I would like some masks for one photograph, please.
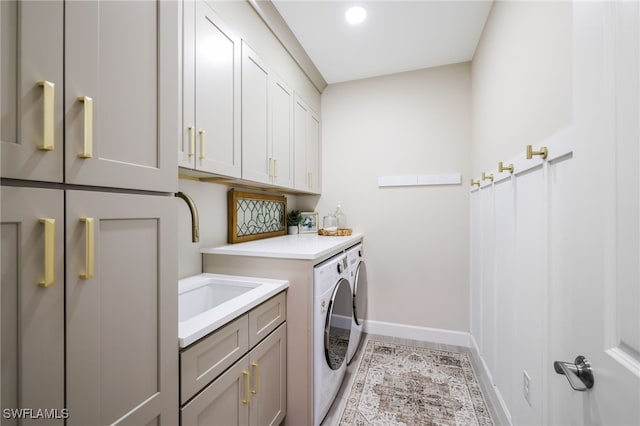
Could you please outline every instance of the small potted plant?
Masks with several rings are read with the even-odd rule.
[[[299,234],[299,225],[302,220],[302,213],[298,210],[291,210],[287,215],[288,234]]]

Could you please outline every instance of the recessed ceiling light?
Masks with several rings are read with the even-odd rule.
[[[358,6],[354,6],[350,8],[345,12],[345,18],[349,24],[356,25],[362,23],[366,19],[367,11],[362,7]]]

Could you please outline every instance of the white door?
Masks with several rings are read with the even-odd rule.
[[[578,3],[573,4],[574,53],[573,58],[573,138],[574,142],[573,161],[553,161],[549,163],[550,216],[550,280],[550,359],[546,366],[549,393],[547,416],[548,424],[613,425],[639,425],[640,421],[640,178],[639,172],[640,72],[640,8],[638,2]],[[565,377],[554,372],[552,361],[573,362],[577,355],[584,355],[593,364],[594,386],[588,391],[574,391]]]

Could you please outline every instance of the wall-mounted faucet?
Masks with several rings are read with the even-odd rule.
[[[199,217],[197,209],[194,202],[193,202],[192,198],[182,192],[178,192],[174,195],[184,200],[187,204],[189,208],[191,214],[192,222],[192,242],[199,242]]]

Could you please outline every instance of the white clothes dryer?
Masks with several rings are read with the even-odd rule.
[[[346,253],[340,253],[314,268],[313,339],[313,376],[314,426],[319,425],[327,414],[339,390],[346,372],[346,358],[351,330],[351,306],[352,298],[351,287],[348,279],[349,273]]]
[[[361,343],[362,338],[363,324],[366,317],[367,303],[367,295],[368,287],[363,247],[362,242],[347,250],[347,256],[352,294],[352,321],[351,336],[347,353],[347,363],[350,363],[354,357]]]

